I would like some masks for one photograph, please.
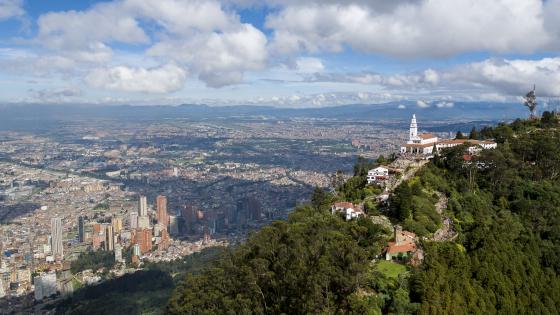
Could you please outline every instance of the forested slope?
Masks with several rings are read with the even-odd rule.
[[[313,204],[296,209],[287,222],[277,222],[252,235],[246,243],[232,250],[201,274],[187,276],[176,289],[167,308],[169,314],[303,314],[311,313],[338,314],[378,314],[383,313],[406,314],[556,314],[560,308],[560,134],[557,120],[549,114],[541,121],[521,121],[473,132],[473,138],[495,138],[499,143],[498,149],[483,151],[468,162],[463,158],[465,147],[457,147],[443,152],[400,188],[391,199],[391,205],[385,212],[392,220],[429,237],[438,226],[440,217],[434,214],[435,192],[446,194],[449,201],[445,215],[451,218],[459,236],[451,242],[420,242],[426,254],[423,264],[395,277],[389,277],[375,268],[373,262],[390,236],[389,232],[372,223],[368,217],[355,221],[347,222],[329,212],[329,204],[338,199],[353,201],[363,198],[376,188],[366,187],[362,167],[357,165],[355,177],[340,187],[337,194],[315,191]],[[371,213],[379,213],[377,207],[370,205]]]

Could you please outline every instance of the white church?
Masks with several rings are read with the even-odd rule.
[[[435,145],[437,152],[442,149],[461,145],[467,142],[472,145],[468,149],[469,153],[472,154],[482,149],[492,149],[497,147],[497,143],[493,141],[489,140],[459,139],[452,139],[439,141],[437,137],[429,133],[424,133],[418,134],[418,128],[415,114],[414,114],[411,121],[409,135],[409,139],[406,144],[401,145],[401,154],[428,155],[433,154],[433,149]]]

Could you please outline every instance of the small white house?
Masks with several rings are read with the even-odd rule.
[[[389,169],[385,167],[381,166],[380,166],[376,168],[368,171],[368,173],[367,180],[368,184],[371,184],[381,181],[387,180],[389,177]]]
[[[343,212],[345,216],[345,220],[348,221],[357,218],[362,215],[363,215],[363,211],[350,202],[336,202],[331,208],[331,213],[334,214],[337,212]]]

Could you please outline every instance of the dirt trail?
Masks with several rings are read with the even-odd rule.
[[[452,219],[445,215],[444,210],[447,208],[448,200],[447,196],[439,192],[436,192],[439,198],[438,202],[435,205],[436,211],[442,216],[443,220],[443,227],[439,229],[435,232],[433,236],[430,240],[439,242],[446,241],[451,241],[455,239],[458,235],[458,234],[454,229],[453,223]]]

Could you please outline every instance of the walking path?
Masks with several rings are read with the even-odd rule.
[[[451,241],[455,239],[458,235],[458,234],[454,229],[453,223],[452,219],[445,215],[444,210],[446,210],[448,202],[448,198],[440,192],[436,192],[439,198],[438,202],[435,204],[436,210],[443,218],[443,227],[437,230],[434,234],[430,240],[439,242],[446,241]]]

